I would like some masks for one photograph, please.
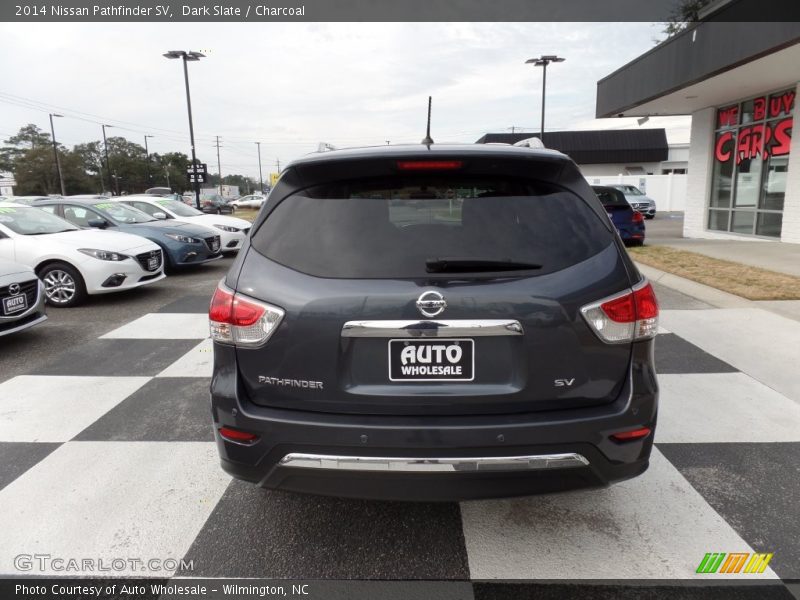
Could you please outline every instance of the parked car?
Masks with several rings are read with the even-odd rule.
[[[599,199],[623,241],[627,245],[644,245],[646,231],[644,217],[639,211],[634,210],[619,189],[608,186],[591,186]]]
[[[266,199],[266,197],[262,195],[247,195],[232,201],[229,203],[236,208],[253,208],[260,209],[263,205]]]
[[[269,488],[356,497],[445,500],[519,495],[605,485],[641,474],[647,467],[653,442],[658,396],[652,346],[658,325],[658,307],[652,288],[628,256],[597,197],[569,158],[556,151],[497,145],[415,145],[332,151],[299,159],[285,170],[254,223],[244,251],[213,294],[209,314],[214,361],[211,391],[214,430],[223,468],[235,477]],[[453,190],[458,190],[463,203],[451,206]]]
[[[0,337],[27,329],[43,322],[47,319],[45,307],[45,296],[42,282],[38,279],[33,269],[29,266],[18,263],[0,259]]]
[[[214,230],[220,235],[221,243],[221,250],[225,253],[237,252],[242,246],[251,226],[249,221],[231,216],[206,214],[173,199],[153,196],[132,196],[121,197],[119,201],[144,212],[157,219],[173,219],[205,226]]]
[[[207,195],[205,196],[201,196],[201,209],[204,213],[215,214],[232,214],[236,208],[230,204],[228,200],[219,195]]]
[[[72,224],[82,228],[110,229],[142,236],[158,245],[164,253],[164,267],[167,272],[176,268],[201,264],[221,258],[220,245],[220,236],[207,227],[176,221],[163,221],[117,201],[107,199],[84,199],[67,198],[37,202],[35,206],[61,216]]]
[[[641,212],[645,218],[650,219],[654,218],[656,214],[656,204],[654,200],[647,196],[636,187],[628,184],[609,184],[608,187],[612,187],[619,190],[624,194],[625,198],[634,210]]]
[[[71,307],[80,303],[89,295],[109,293],[151,284],[164,278],[162,253],[159,246],[142,237],[125,233],[94,230],[83,231],[61,218],[38,208],[11,203],[0,203],[0,258],[11,260],[30,266],[43,282],[47,302],[58,307]]]

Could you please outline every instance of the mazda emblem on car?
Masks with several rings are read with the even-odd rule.
[[[12,283],[9,287],[9,292],[11,296],[14,296],[19,295],[21,290],[20,285],[16,283]]]
[[[447,306],[447,304],[442,294],[436,291],[428,291],[421,294],[416,303],[416,305],[421,314],[427,317],[435,317],[441,314]]]

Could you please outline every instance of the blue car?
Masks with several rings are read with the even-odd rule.
[[[210,229],[202,226],[176,221],[162,221],[123,203],[105,198],[72,198],[68,197],[36,201],[34,206],[60,216],[78,227],[89,228],[111,229],[144,237],[152,241],[162,248],[165,258],[165,270],[169,271],[181,267],[201,264],[221,258],[220,237]]]
[[[637,246],[643,245],[645,240],[645,219],[642,213],[633,209],[626,199],[622,191],[613,187],[605,186],[591,186],[600,200],[623,241],[626,245]]]

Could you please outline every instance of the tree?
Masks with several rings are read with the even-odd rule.
[[[686,29],[690,23],[698,21],[698,13],[713,0],[680,0],[680,2],[675,6],[670,14],[662,32],[668,36],[666,37],[671,37]]]
[[[188,179],[187,171],[191,162],[189,158],[186,154],[178,152],[172,152],[161,155],[154,153],[151,157],[151,167],[153,178],[153,186],[161,186],[168,187],[180,193],[191,188]]]
[[[34,124],[29,124],[22,127],[17,134],[4,141],[5,146],[0,151],[0,170],[13,170],[15,161],[23,154],[27,151],[40,146],[46,146],[51,147],[51,139],[50,135],[43,132]]]

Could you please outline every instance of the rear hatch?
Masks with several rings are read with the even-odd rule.
[[[501,174],[474,159],[438,161],[438,167],[419,164],[432,161],[391,161],[393,168],[379,175],[369,169],[358,178],[358,162],[342,170],[349,178],[314,182],[307,171],[284,175],[285,187],[295,186],[278,201],[271,196],[266,218],[258,222],[236,282],[230,282],[241,295],[280,307],[286,313],[271,337],[261,348],[236,348],[238,366],[245,393],[256,405],[342,413],[424,415],[512,413],[602,404],[616,400],[628,372],[631,344],[607,344],[598,339],[583,317],[579,308],[630,288],[630,263],[618,247],[601,207],[585,183],[576,193],[563,186],[563,170],[576,167],[566,160],[537,174],[529,168]]]

